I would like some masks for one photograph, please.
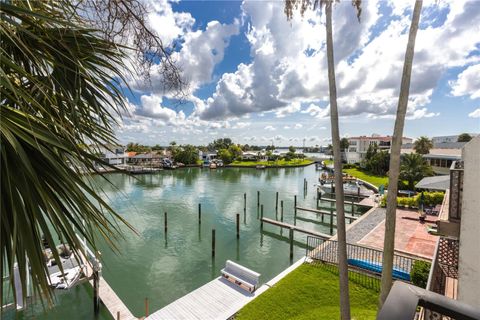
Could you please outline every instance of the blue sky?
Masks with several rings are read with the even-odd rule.
[[[124,143],[134,141],[146,144],[168,144],[171,140],[180,143],[205,144],[216,138],[229,137],[239,143],[289,145],[326,145],[330,139],[330,128],[324,18],[320,11],[308,10],[303,18],[297,14],[289,23],[285,18],[282,1],[183,1],[173,2],[152,0],[147,2],[151,7],[150,24],[166,44],[178,44],[174,57],[190,84],[190,91],[185,103],[178,105],[171,100],[171,93],[162,91],[160,72],[153,68],[151,84],[132,77],[128,82],[134,90],[129,96],[130,114],[125,117],[117,132],[119,140]],[[407,118],[404,135],[410,137],[446,135],[480,131],[480,25],[471,22],[480,20],[480,1],[450,2],[437,0],[424,3],[417,40]],[[392,134],[413,1],[363,1],[361,21],[357,21],[350,1],[336,4],[334,11],[334,41],[341,136]]]

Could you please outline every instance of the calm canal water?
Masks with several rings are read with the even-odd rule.
[[[280,200],[284,200],[284,222],[293,223],[293,201],[296,194],[299,206],[314,208],[316,204],[314,185],[318,183],[319,172],[312,166],[302,168],[272,169],[265,170],[228,168],[213,170],[196,168],[176,170],[132,177],[122,174],[108,174],[111,184],[99,177],[95,178],[109,202],[123,217],[133,225],[139,234],[124,230],[124,239],[118,244],[120,251],[117,255],[104,245],[100,245],[103,259],[103,276],[136,317],[144,315],[144,298],[149,297],[150,313],[157,310],[218,276],[228,258],[261,273],[261,283],[271,279],[305,254],[306,235],[295,233],[294,259],[290,261],[288,231],[282,231],[277,227],[265,224],[264,231],[260,233],[259,211],[257,207],[257,190],[260,191],[260,203],[264,205],[264,217],[275,218],[275,192],[279,192],[278,216],[280,220]],[[91,291],[87,284],[74,289],[72,294],[65,293],[59,296],[59,303],[54,312],[39,317],[37,312],[25,312],[26,319],[93,319]],[[312,230],[329,233],[328,218],[324,224],[313,222],[317,218],[315,213],[299,212],[298,216],[306,219],[297,219],[297,225]],[[211,231],[214,227],[216,231],[216,258],[211,258]],[[236,240],[235,221],[238,212],[241,220],[240,239]],[[198,203],[202,203],[202,222],[198,223]],[[164,232],[164,212],[168,212],[168,231]],[[308,182],[308,191],[304,196],[303,187],[304,177]],[[243,195],[247,192],[247,207],[244,215]],[[109,319],[108,314],[103,312],[99,319]],[[325,202],[320,206],[331,206]],[[81,307],[84,312],[76,312]]]

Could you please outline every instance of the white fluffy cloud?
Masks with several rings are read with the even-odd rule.
[[[270,125],[266,126],[265,126],[264,130],[267,131],[275,131],[276,129],[276,128]]]
[[[292,107],[299,103],[312,103],[305,113],[313,114],[319,118],[328,116],[328,110],[315,105],[320,101],[328,102],[328,92],[323,18],[318,12],[308,11],[303,19],[298,16],[288,23],[283,14],[283,2],[267,2],[245,1],[243,5],[244,14],[249,22],[247,37],[250,43],[253,60],[250,64],[240,64],[235,73],[225,73],[217,84],[216,91],[196,113],[203,119],[222,119],[250,113],[276,110],[276,117],[284,117],[288,114],[301,111]],[[364,114],[377,117],[394,115],[397,105],[403,62],[411,19],[408,5],[399,5],[397,1],[388,3],[393,9],[392,18],[385,28],[381,21],[380,3],[375,1],[363,2],[362,23],[357,22],[354,10],[349,2],[340,2],[334,8],[334,39],[339,111],[342,116]],[[439,80],[448,68],[462,66],[479,60],[478,55],[471,55],[480,41],[480,25],[467,22],[480,20],[480,7],[477,2],[455,2],[434,1],[425,3],[421,22],[422,26],[418,32],[407,117],[416,119],[438,115],[435,111],[426,109]],[[448,10],[445,21],[436,21],[430,12]]]
[[[189,84],[189,89],[193,92],[202,85],[213,81],[213,72],[216,65],[223,60],[225,49],[229,44],[230,37],[239,33],[239,21],[235,20],[232,24],[222,24],[217,21],[212,21],[208,22],[204,30],[192,30],[195,20],[190,13],[172,11],[171,2],[164,0],[152,2],[153,11],[148,18],[148,20],[153,29],[162,40],[165,45],[171,45],[173,42],[182,44],[180,50],[173,53],[172,58],[180,68],[185,79]],[[161,65],[156,65],[152,67],[150,81],[145,81],[134,76],[131,78],[127,79],[131,87],[141,92],[147,92],[157,94],[168,95],[163,84]]]
[[[480,118],[480,108],[478,108],[472,112],[468,114],[469,117],[474,118]]]
[[[468,95],[472,99],[480,98],[480,64],[476,64],[468,67],[462,72],[460,73],[455,81],[450,82],[452,89],[451,93],[455,96],[464,96]]]

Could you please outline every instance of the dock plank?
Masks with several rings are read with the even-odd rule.
[[[99,296],[102,302],[108,310],[114,319],[117,319],[117,313],[120,312],[120,319],[125,320],[137,320],[138,318],[134,316],[103,277],[100,276],[99,289]],[[93,282],[92,278],[93,272],[92,266],[88,263],[85,264],[86,269],[85,272],[87,277],[90,279],[89,282],[93,288]],[[88,261],[83,254],[79,254],[82,261]]]
[[[305,229],[294,225],[279,221],[268,218],[263,217],[261,220],[264,222],[284,228],[288,229],[292,229],[299,232],[315,236],[321,238],[327,239],[331,238],[331,235],[326,234],[310,230]]]
[[[179,319],[226,319],[233,315],[245,305],[257,296],[257,292],[252,294],[242,290],[220,276],[212,281],[180,298],[156,312],[152,313],[146,320],[151,320],[170,319],[174,320]]]
[[[323,210],[313,209],[309,208],[299,207],[297,206],[296,208],[297,210],[311,212],[321,214],[325,214],[330,215],[337,216],[337,214],[329,211]],[[357,217],[349,215],[345,215],[345,218],[348,219],[352,220],[356,220],[360,217]]]

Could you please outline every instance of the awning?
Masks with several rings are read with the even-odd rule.
[[[421,189],[438,190],[444,191],[448,189],[449,189],[450,183],[450,176],[448,175],[439,175],[441,176],[426,177],[424,178],[415,185],[415,188]]]

